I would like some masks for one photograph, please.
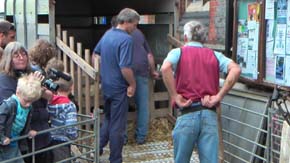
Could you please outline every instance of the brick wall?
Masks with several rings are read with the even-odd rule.
[[[226,24],[226,0],[211,0],[210,3],[210,14],[209,33],[209,43],[214,44],[220,44],[225,45],[225,40]]]

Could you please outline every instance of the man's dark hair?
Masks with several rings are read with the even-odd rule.
[[[2,33],[6,35],[8,34],[8,32],[12,30],[15,31],[15,28],[13,24],[5,20],[1,21],[0,22],[0,33]]]

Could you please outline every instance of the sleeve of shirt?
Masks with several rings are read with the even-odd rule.
[[[214,51],[214,53],[219,62],[219,67],[221,72],[227,73],[227,68],[229,64],[232,60],[229,58],[225,56],[221,53],[216,51]]]
[[[133,53],[133,44],[132,37],[131,39],[127,39],[122,43],[120,48],[119,51],[119,59],[120,57],[119,64],[120,68],[128,67],[129,69],[132,65]]]
[[[102,55],[100,54],[101,48],[101,44],[102,38],[97,44],[95,47],[93,52],[96,54]]]
[[[180,48],[174,48],[176,49],[172,49],[168,54],[166,58],[165,58],[163,62],[169,62],[173,65],[173,69],[175,70],[180,58],[180,54],[181,54]]]

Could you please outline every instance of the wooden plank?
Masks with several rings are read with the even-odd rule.
[[[37,7],[37,14],[40,15],[48,15],[49,13],[49,0],[38,0]]]
[[[70,47],[67,47],[67,31],[62,31],[62,42],[58,44],[58,40],[57,42],[57,46],[63,51],[63,55],[64,71],[67,72],[68,72],[68,61],[67,54],[68,56],[68,51],[72,51],[68,48]],[[63,49],[65,48],[61,49],[63,48],[61,47],[66,47],[67,49],[68,50]],[[61,43],[63,43],[63,45],[61,46],[60,47]]]
[[[151,115],[152,117],[151,118],[153,119],[161,117],[167,117],[168,114],[167,109],[169,108],[165,108],[161,109],[155,110],[154,111]]]
[[[95,96],[94,101],[94,109],[99,109],[100,103],[100,90],[99,86],[100,82],[100,78],[98,74],[97,76],[94,83],[94,91],[95,93],[94,98]],[[99,61],[95,56],[94,58],[94,67],[97,72],[99,72]]]
[[[56,27],[57,31],[57,37],[60,38],[61,38],[61,26],[59,23]],[[57,58],[61,60],[62,56],[61,58],[62,54],[61,51],[58,47],[57,49],[58,55],[57,57],[59,57]]]
[[[90,114],[91,102],[91,98],[90,93],[87,92],[90,92],[90,79],[88,74],[86,74],[85,77],[85,93],[86,91],[85,96],[85,114]],[[90,60],[90,52],[87,48],[85,51],[85,59],[88,64]],[[89,125],[88,125],[86,125],[86,129],[88,129],[89,131],[90,127]]]
[[[80,57],[73,51],[62,41],[58,38],[57,39],[57,46],[68,56],[85,72],[94,80],[96,79],[97,73],[95,69]]]
[[[180,47],[184,45],[183,43],[171,35],[169,35],[168,33],[167,38],[170,44],[176,47]]]
[[[17,36],[17,41],[22,43],[26,48],[27,46],[26,33],[26,23],[24,11],[24,0],[15,0],[15,24]]]
[[[164,101],[169,99],[169,96],[168,92],[155,92],[154,95],[154,101]]]
[[[26,11],[25,11],[27,23],[27,48],[28,48],[32,47],[37,38],[37,24],[36,7],[36,0],[27,0],[25,1],[26,5]]]
[[[218,155],[219,159],[219,163],[223,163],[224,161],[224,148],[222,134],[222,128],[221,113],[221,108],[219,105],[217,108],[217,114],[218,128],[219,144],[219,151]]]
[[[49,0],[49,11],[48,15],[49,21],[48,19],[49,23],[48,21],[49,25],[49,33],[50,39],[49,39],[52,44],[55,44],[56,38],[55,40],[56,36],[55,23],[55,4],[54,0]]]
[[[14,14],[14,0],[7,0],[5,1],[6,3],[5,14],[8,16],[13,16]]]
[[[82,95],[83,95],[82,92],[82,84],[81,79],[82,75],[80,67],[78,65],[77,70],[77,91],[78,95],[77,96],[79,108],[80,113],[82,113],[81,110],[83,108]],[[81,43],[77,43],[77,54],[80,56],[82,56],[82,45]]]
[[[184,46],[184,43],[179,40],[171,35],[169,34],[168,33],[167,38],[170,44],[176,47],[179,47]],[[203,44],[204,46],[205,47],[210,48],[214,50],[223,51],[225,48],[225,46],[220,44],[205,44],[207,43]]]
[[[37,35],[40,35],[49,36],[49,24],[45,23],[38,23],[37,26]]]
[[[74,63],[71,59],[70,61],[70,74],[72,78],[73,82],[75,79],[75,72]],[[75,51],[75,48],[74,37],[69,37],[69,45],[71,50],[74,51]],[[75,85],[76,87],[75,83],[73,86],[72,93],[73,95],[76,91],[76,89]]]

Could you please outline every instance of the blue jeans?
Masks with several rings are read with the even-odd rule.
[[[102,154],[103,150],[103,149],[108,143],[110,140],[110,158],[109,156],[110,163],[122,163],[122,152],[124,141],[124,136],[126,127],[128,108],[128,98],[127,93],[126,91],[122,92],[123,93],[107,96],[108,95],[103,95],[105,104],[104,105],[104,110],[105,116],[100,131],[100,154]]]
[[[136,81],[136,85],[135,100],[137,107],[137,124],[135,133],[137,142],[140,141],[144,141],[146,137],[148,132],[149,116],[149,95],[148,78],[146,77],[139,76],[135,76]]]
[[[21,156],[21,155],[18,145],[16,146],[8,146],[10,145],[4,147],[0,147],[0,162],[3,161],[11,159],[17,157]],[[23,159],[21,158],[20,159],[10,162],[12,163],[24,163]]]
[[[198,149],[199,159],[201,163],[218,163],[218,143],[219,145],[218,132],[217,117],[216,112],[208,110],[202,110],[185,114],[177,118],[176,124],[172,134],[173,136],[174,153],[174,157],[175,163],[189,163],[191,158],[192,153],[196,144]]]

